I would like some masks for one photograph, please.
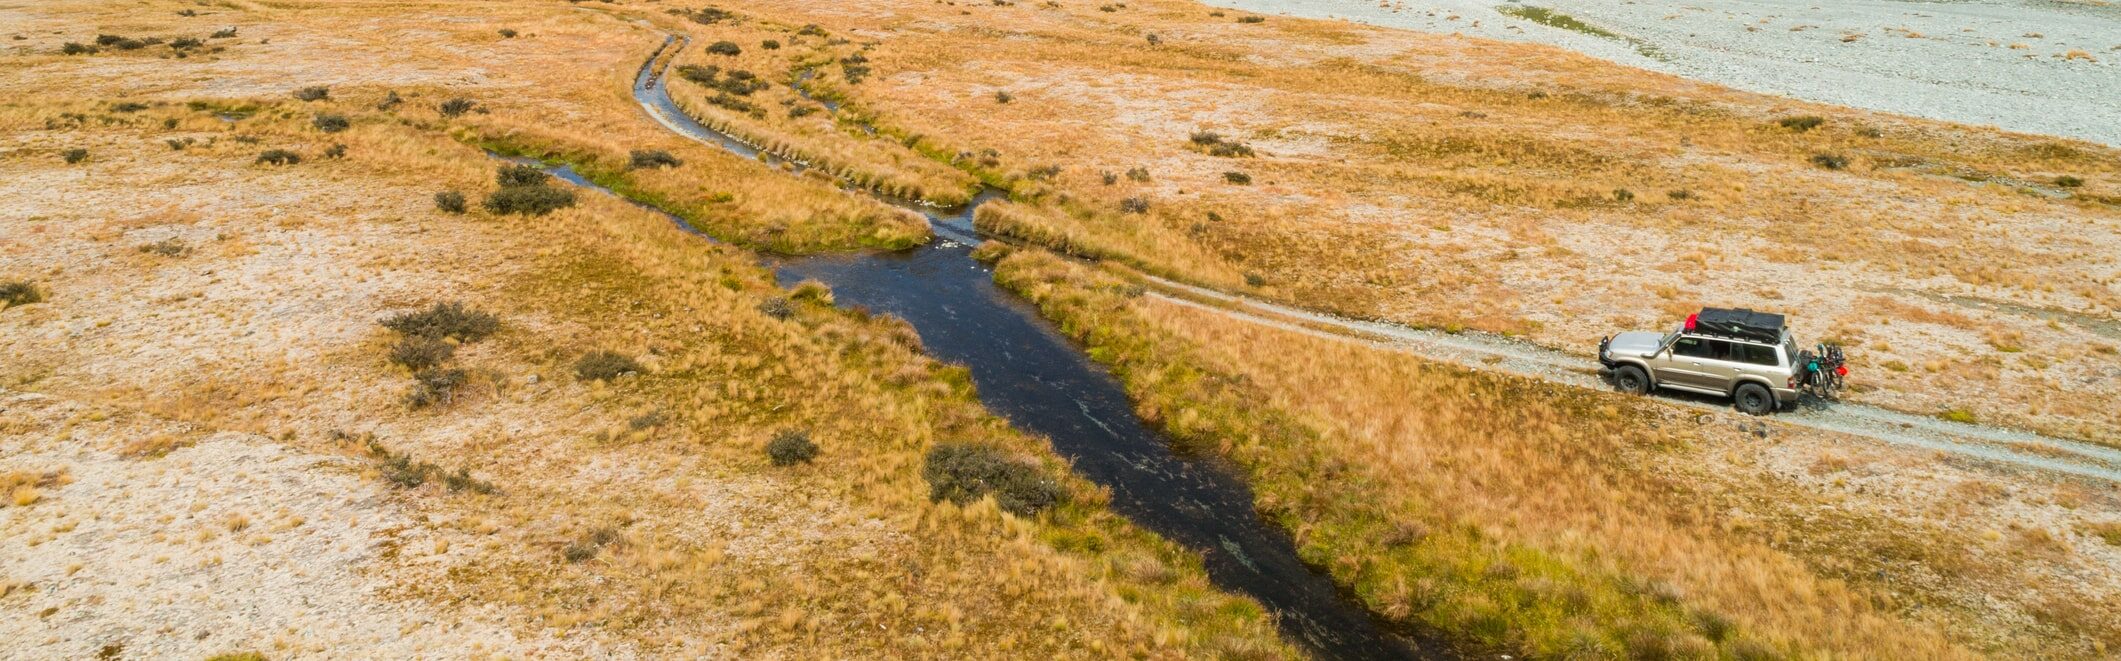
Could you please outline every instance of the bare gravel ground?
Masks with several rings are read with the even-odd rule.
[[[1272,14],[1344,19],[1395,28],[1551,44],[1624,64],[1748,90],[1819,102],[2117,144],[2121,139],[2121,6],[2098,0],[1972,0],[1957,2],[1762,0],[1678,1],[1537,0],[1532,2],[1471,0],[1214,0],[1213,4]],[[1556,26],[1507,13],[1533,7],[1554,11],[1608,34]]]
[[[591,653],[581,645],[519,639],[511,626],[476,612],[439,612],[424,604],[383,597],[404,575],[377,576],[363,570],[410,547],[422,560],[397,572],[439,571],[453,564],[444,549],[469,547],[468,534],[423,526],[416,515],[391,502],[383,484],[360,476],[365,467],[349,457],[304,452],[258,435],[228,432],[203,434],[189,425],[75,404],[47,396],[0,389],[0,473],[24,472],[44,478],[45,487],[0,507],[0,581],[12,586],[0,622],[1,658],[198,658],[235,651],[259,651],[275,658],[299,658],[358,648],[380,658]],[[142,442],[156,438],[177,446],[161,457],[137,454]]]

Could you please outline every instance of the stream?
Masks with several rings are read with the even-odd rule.
[[[1201,553],[1210,578],[1222,588],[1250,595],[1273,613],[1285,637],[1323,659],[1439,658],[1447,654],[1441,645],[1419,643],[1389,629],[1326,575],[1302,562],[1286,532],[1258,517],[1248,485],[1230,469],[1210,458],[1178,455],[1164,437],[1137,418],[1122,385],[1026,303],[995,285],[990,268],[968,254],[980,240],[971,223],[975,208],[1004,194],[989,188],[958,209],[944,210],[879,195],[875,198],[927,217],[938,238],[926,245],[902,251],[765,258],[783,284],[812,278],[830,285],[837,302],[895,315],[911,323],[931,357],[969,367],[982,403],[1020,429],[1045,436],[1078,473],[1112,490],[1111,508],[1135,523]],[[662,73],[687,40],[672,36],[641,69],[632,91],[649,116],[676,133],[797,173],[809,165],[769,154],[743,140],[711,129],[681,111],[662,87]],[[578,186],[597,187],[562,166],[554,173]],[[690,231],[681,218],[664,213]]]

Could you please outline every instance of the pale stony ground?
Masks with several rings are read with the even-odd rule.
[[[16,589],[0,602],[0,639],[8,640],[3,658],[87,658],[109,650],[121,658],[201,658],[219,653],[254,650],[275,658],[331,658],[348,650],[389,658],[569,656],[615,652],[546,638],[523,638],[498,613],[436,610],[421,603],[390,599],[383,593],[411,575],[437,575],[468,554],[470,534],[425,526],[420,515],[397,504],[382,483],[361,477],[366,465],[355,458],[296,450],[272,439],[237,432],[205,433],[189,425],[69,403],[49,396],[0,389],[0,473],[22,471],[65,476],[33,503],[0,508],[0,579]],[[129,444],[158,435],[188,444],[161,457],[121,455]],[[401,564],[385,561],[400,556],[418,558]]]
[[[2064,1],[1992,0],[1953,2],[1750,0],[1612,2],[1600,0],[1214,0],[1213,4],[1273,14],[1350,20],[1389,27],[1557,45],[1619,63],[1754,91],[1806,100],[2116,144],[2121,142],[2121,42],[2121,6],[2099,0]],[[1539,7],[1562,13],[1621,37],[1612,38],[1548,26],[1497,11],[1509,7]]]

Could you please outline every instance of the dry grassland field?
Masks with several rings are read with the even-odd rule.
[[[980,269],[1112,376],[1138,415],[1186,454],[1243,477],[1260,517],[1378,628],[1436,658],[1706,659],[2107,658],[2121,634],[2121,151],[2100,144],[1766,96],[1611,63],[1552,46],[1268,15],[1181,1],[387,0],[0,0],[0,658],[1394,658],[1407,650],[1323,651],[1243,586],[1209,578],[1215,549],[1188,548],[1121,514],[1120,499],[1045,439],[982,404],[971,366],[940,362],[910,322],[840,300],[823,283],[777,280],[770,259],[799,255],[871,256],[953,241],[911,209],[977,206]],[[1448,361],[1356,323],[1542,352],[1590,370],[1601,335],[1670,326],[1706,304],[1788,313],[1800,338],[1847,345],[1853,371],[1846,405],[1930,422],[1966,443],[1906,443],[1923,430],[1854,430],[1526,375],[1493,358]],[[767,153],[755,159],[673,132],[632,94],[649,61],[683,114]],[[612,194],[553,179],[533,161],[564,165]]]

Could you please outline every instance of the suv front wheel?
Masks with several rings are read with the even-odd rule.
[[[1641,368],[1633,366],[1623,366],[1614,371],[1614,382],[1617,388],[1622,392],[1630,394],[1645,394],[1649,388],[1649,381],[1647,375]]]
[[[1765,415],[1772,412],[1777,406],[1773,394],[1765,387],[1756,383],[1746,383],[1739,386],[1733,394],[1734,404],[1739,411],[1752,415]]]

